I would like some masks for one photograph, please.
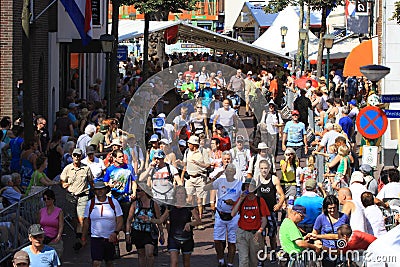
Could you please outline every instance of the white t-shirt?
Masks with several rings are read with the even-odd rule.
[[[165,166],[159,170],[155,171],[151,178],[152,180],[152,188],[153,198],[163,200],[169,200],[173,199],[173,180],[175,175],[178,174],[178,170],[173,166],[169,164],[170,172],[169,174],[167,166]],[[168,176],[171,174],[171,177]]]
[[[226,200],[231,199],[236,202],[237,200],[240,196],[242,192],[241,190],[242,184],[241,180],[236,180],[236,179],[232,182],[228,182],[226,178],[219,177],[221,178],[219,178],[213,182],[213,188],[217,190],[217,209],[221,212],[230,213],[232,210],[233,206],[229,205],[228,205],[222,200]]]
[[[248,167],[251,156],[250,150],[246,148],[241,149],[243,150],[239,150],[236,148],[232,148],[231,150],[230,148],[230,153],[232,156],[232,162],[236,167],[238,170],[242,171],[246,171]]]
[[[234,109],[230,108],[227,110],[226,110],[223,108],[219,108],[216,113],[216,115],[219,115],[219,122],[222,126],[226,127],[229,126],[233,126],[234,124],[233,118],[235,115],[236,114]]]
[[[100,202],[95,196],[95,204],[93,209],[90,215],[91,227],[91,237],[97,237],[108,238],[116,229],[116,217],[124,215],[123,214],[121,207],[117,200],[112,198],[115,208],[115,213],[110,205],[107,196],[105,202]],[[89,218],[89,211],[91,200],[89,200],[86,206],[84,214],[84,218]]]
[[[106,168],[106,167],[103,160],[99,158],[95,157],[93,162],[88,163],[88,159],[86,156],[81,162],[89,167],[92,173],[94,178],[98,178],[102,176],[103,174],[103,170],[107,169]]]
[[[367,228],[368,232],[378,238],[380,236],[386,233],[387,231],[385,227],[385,224],[382,212],[381,211],[377,205],[373,205],[366,207],[364,210],[365,216],[367,220]]]
[[[400,258],[399,254],[400,248],[400,224],[394,228],[371,243],[367,250],[367,254],[370,260],[365,262],[367,267],[383,267],[381,266],[390,267],[399,267]],[[390,259],[390,262],[383,263],[382,260],[385,259]],[[379,262],[378,259],[382,259]]]
[[[400,200],[400,182],[391,182],[387,184],[380,190],[380,191],[376,197],[377,198],[381,200],[385,199],[386,198],[399,198]]]
[[[266,123],[268,133],[273,134],[278,134],[279,132],[279,127],[273,125],[278,124],[283,122],[283,121],[280,114],[278,113],[263,112],[263,116],[262,121]]]
[[[320,145],[322,146],[326,146],[327,148],[332,145],[335,144],[335,139],[341,134],[334,130],[330,130],[330,131],[324,134],[321,140]]]
[[[178,130],[182,128],[182,127],[186,125],[188,128],[189,130],[189,120],[190,120],[188,116],[185,117],[187,118],[183,118],[181,117],[183,116],[179,115],[174,118],[173,123],[177,125],[178,129]]]

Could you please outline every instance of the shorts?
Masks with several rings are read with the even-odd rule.
[[[84,212],[89,199],[87,194],[78,198],[77,203],[76,210],[78,219],[79,218],[84,218]]]
[[[145,245],[152,244],[150,245],[156,246],[158,241],[153,239],[152,240],[151,233],[149,232],[133,230],[132,230],[131,234],[132,242],[136,247],[138,249],[144,249],[145,247]]]
[[[231,219],[233,220],[227,221],[221,220],[218,212],[215,213],[214,236],[214,240],[223,241],[227,240],[226,239],[226,234],[228,237],[228,242],[234,244],[236,243],[236,231],[238,227],[238,221],[240,216],[238,214]]]
[[[194,248],[194,242],[193,238],[190,239],[182,243],[171,236],[173,234],[168,234],[168,243],[167,248],[169,252],[173,251],[182,252],[182,254],[190,254],[193,252]]]
[[[277,225],[278,217],[277,212],[271,212],[271,215],[267,217],[267,227],[268,233],[266,235],[270,237],[275,237],[277,234]]]
[[[112,261],[114,257],[115,251],[114,244],[108,241],[108,239],[103,238],[91,237],[91,257],[93,261]]]
[[[199,176],[197,177],[192,177],[189,179],[185,181],[185,189],[186,187],[187,194],[192,196],[195,195],[199,198],[203,198],[206,196],[206,192],[202,189],[205,185],[204,179],[203,176]]]

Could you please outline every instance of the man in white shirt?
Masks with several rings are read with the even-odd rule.
[[[367,221],[367,227],[368,233],[372,234],[377,238],[387,232],[385,225],[385,221],[382,212],[378,206],[374,204],[374,197],[372,193],[370,192],[364,192],[361,196],[361,200],[364,207],[364,211]]]
[[[121,207],[116,199],[107,196],[109,189],[102,181],[98,181],[94,185],[95,198],[89,200],[85,208],[82,238],[82,245],[86,245],[86,238],[90,224],[91,242],[91,254],[94,267],[100,266],[103,260],[106,262],[106,266],[113,266],[112,263],[115,253],[115,249],[114,244],[118,242],[118,235],[123,226],[123,215]]]
[[[223,107],[218,109],[215,114],[215,117],[213,123],[213,130],[216,130],[216,126],[217,122],[223,126],[225,130],[228,134],[230,138],[230,140],[233,140],[233,134],[234,128],[236,128],[238,124],[238,118],[236,113],[234,109],[230,107],[230,101],[226,98],[223,102]]]
[[[394,199],[400,199],[400,188],[399,175],[399,171],[396,169],[391,169],[389,170],[388,171],[388,177],[389,183],[384,186],[380,191],[376,197],[378,199],[385,202]]]
[[[93,177],[95,181],[99,178],[101,178],[104,174],[106,167],[103,160],[95,156],[95,150],[93,146],[88,146],[86,149],[86,155],[87,155],[81,162],[89,167],[93,175]]]
[[[247,176],[247,171],[251,157],[250,150],[244,147],[244,144],[245,140],[243,136],[244,135],[238,135],[236,139],[236,146],[230,150],[230,153],[232,157],[232,163],[236,166],[237,170],[236,178],[237,177],[241,177],[241,181],[245,180]]]
[[[278,133],[281,137],[284,123],[279,113],[273,100],[268,103],[268,111],[264,110],[262,116],[261,121],[259,125],[261,133],[261,140],[266,143],[269,148],[271,149],[271,153],[275,156],[277,155],[277,147],[279,138]]]
[[[335,139],[341,134],[334,129],[334,125],[331,123],[326,123],[325,128],[327,131],[323,136],[319,145],[317,149],[317,151],[321,151],[324,147],[328,148],[331,145],[335,144]]]

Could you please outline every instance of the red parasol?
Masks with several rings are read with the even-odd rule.
[[[298,88],[302,88],[302,89],[306,88],[306,83],[309,79],[312,83],[312,87],[317,88],[318,86],[318,82],[315,80],[305,76],[304,76],[300,78],[296,80],[295,79],[295,84]]]

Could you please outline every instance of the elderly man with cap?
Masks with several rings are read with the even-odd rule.
[[[62,172],[60,176],[62,187],[66,189],[67,191],[66,197],[69,202],[75,206],[78,220],[78,223],[76,227],[76,238],[78,239],[74,246],[74,250],[79,250],[81,247],[80,239],[82,235],[82,229],[84,217],[84,211],[86,204],[88,200],[89,192],[89,185],[93,186],[93,181],[94,179],[90,167],[86,165],[81,162],[82,156],[82,152],[80,148],[75,148],[72,153],[73,162],[65,167]]]
[[[160,149],[154,152],[154,161],[150,163],[150,164],[140,176],[139,181],[143,181],[147,182],[147,185],[151,187],[152,191],[153,198],[157,200],[160,203],[172,205],[173,203],[173,190],[176,185],[183,185],[183,181],[179,175],[178,170],[172,165],[165,162],[165,158],[166,156],[163,150]]]
[[[29,227],[28,232],[29,241],[32,243],[21,250],[25,252],[29,255],[29,260],[30,266],[39,267],[52,267],[61,266],[61,263],[56,251],[56,250],[51,247],[44,244],[44,231],[40,224],[34,224]],[[26,255],[19,251],[17,257],[18,257],[17,261],[23,262],[26,261]],[[24,266],[18,264],[15,266]]]
[[[268,110],[263,110],[261,120],[259,124],[261,135],[261,140],[266,143],[268,147],[270,147],[272,155],[277,156],[277,151],[278,153],[277,147],[279,139],[279,136],[282,136],[282,129],[285,124],[278,111],[276,105],[272,99],[268,104]]]
[[[308,155],[307,137],[307,133],[306,128],[304,123],[299,121],[299,116],[300,114],[298,110],[292,110],[292,120],[286,123],[283,131],[282,144],[282,149],[284,152],[288,146],[294,149],[298,158],[301,158],[303,155],[303,147],[304,149],[304,153]]]
[[[106,169],[106,167],[103,160],[102,159],[95,156],[95,152],[96,152],[93,146],[88,146],[86,149],[86,155],[87,155],[82,161],[83,164],[88,165],[93,175],[95,181],[103,176]]]
[[[185,187],[187,191],[188,197],[188,202],[193,204],[193,196],[197,196],[197,206],[198,204],[200,218],[202,217],[203,211],[203,200],[206,196],[205,191],[202,189],[205,185],[205,181],[207,174],[207,168],[211,165],[210,161],[209,156],[206,150],[199,148],[199,137],[195,136],[191,136],[187,142],[188,144],[188,149],[185,151],[183,161],[184,167],[181,175],[181,179],[183,182],[185,173],[187,172],[189,176],[189,180],[186,180]],[[202,230],[202,225],[198,227]]]
[[[258,153],[256,154],[252,157],[251,158],[249,162],[249,166],[247,172],[247,178],[254,178],[258,186],[259,183],[259,179],[260,171],[259,165],[261,160],[267,160],[272,167],[271,172],[276,173],[276,169],[274,157],[270,152],[270,150],[268,146],[263,142],[260,142],[257,147]]]
[[[242,177],[242,180],[246,178],[247,176],[247,171],[251,157],[251,154],[249,149],[244,147],[245,139],[243,135],[238,135],[236,138],[236,145],[234,148],[230,149],[230,153],[232,158],[232,163],[236,166],[237,170],[240,173],[237,173],[236,177]]]
[[[82,156],[85,157],[86,155],[86,147],[90,145],[91,140],[96,131],[96,126],[90,124],[85,127],[85,133],[81,135],[80,135],[77,141],[76,147],[81,149],[82,151]]]
[[[257,189],[255,180],[248,177],[242,185],[242,192],[239,198],[236,202],[232,210],[231,215],[233,218],[239,212],[238,228],[236,232],[236,246],[238,251],[239,261],[239,266],[248,267],[255,267],[258,263],[258,251],[263,248],[264,240],[262,236],[262,233],[267,224],[267,216],[270,216],[270,212],[263,198],[258,197],[255,193]]]
[[[297,225],[305,218],[307,209],[305,207],[300,205],[294,205],[291,210],[288,211],[288,217],[284,219],[279,230],[279,238],[282,248],[285,252],[289,254],[290,259],[289,266],[294,263],[292,261],[301,260],[301,252],[306,249],[311,249],[319,253],[322,247],[321,245],[317,244],[308,243],[308,240],[305,240]]]
[[[238,225],[239,216],[231,216],[233,206],[240,196],[241,194],[242,181],[235,179],[236,169],[235,165],[228,163],[224,170],[225,176],[217,179],[212,179],[204,188],[205,192],[213,189],[217,190],[218,201],[217,204],[217,213],[215,214],[214,235],[215,250],[216,250],[219,266],[223,266],[225,262],[224,257],[224,243],[228,238],[228,253],[227,266],[233,266],[233,263],[236,250],[236,232]]]
[[[14,254],[13,261],[13,267],[27,267],[30,265],[30,261],[28,253],[22,250],[20,250]]]
[[[108,196],[109,188],[104,182],[99,181],[94,184],[94,191],[95,197],[88,201],[85,209],[82,239],[82,245],[86,245],[86,240],[90,224],[91,241],[90,239],[92,266],[95,267],[100,267],[104,259],[107,267],[114,266],[112,262],[115,255],[115,250],[114,245],[118,245],[118,235],[123,226],[123,213],[120,205],[117,200]]]
[[[300,205],[305,207],[307,212],[307,216],[300,222],[297,225],[307,233],[311,233],[313,229],[313,226],[317,217],[321,214],[322,210],[323,200],[325,200],[316,193],[317,189],[317,183],[315,179],[308,179],[305,183],[306,192],[303,193],[303,195],[295,200],[294,205]]]

